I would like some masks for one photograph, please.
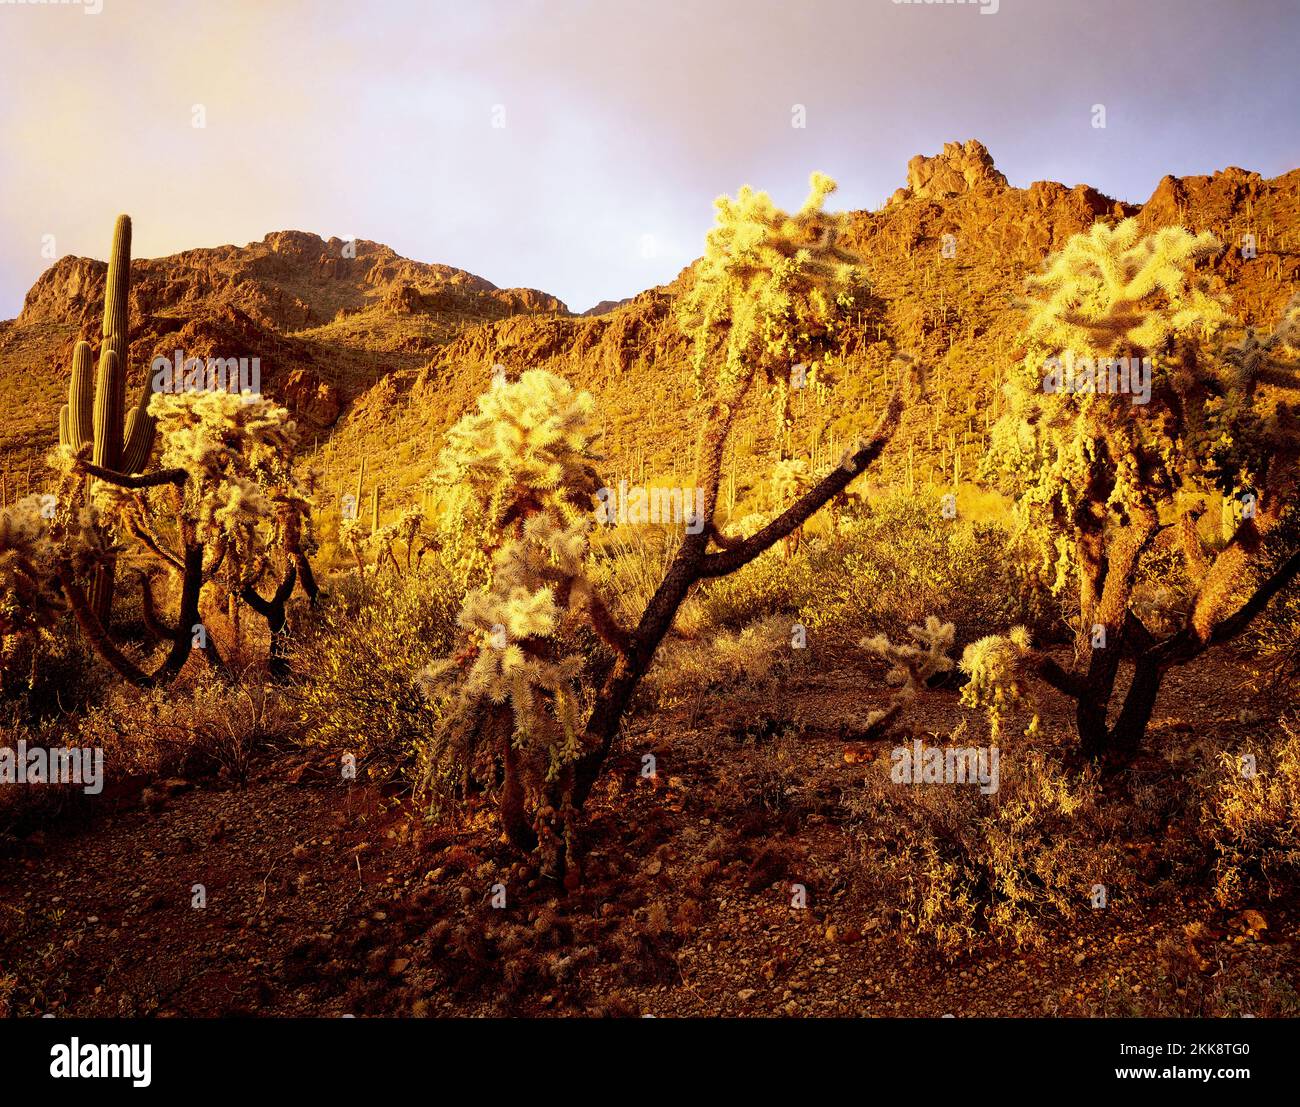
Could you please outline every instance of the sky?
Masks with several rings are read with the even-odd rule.
[[[576,311],[670,280],[701,251],[715,196],[749,182],[788,207],[802,202],[811,170],[827,171],[841,183],[831,207],[876,209],[905,181],[907,159],[971,137],[983,141],[1014,186],[1042,179],[1089,184],[1114,197],[1140,203],[1166,174],[1200,174],[1235,165],[1273,176],[1300,166],[1300,0],[988,0],[946,4],[885,0],[224,0],[0,0],[0,319],[14,317],[30,284],[60,255],[105,256],[117,212],[133,215],[135,256],[156,257],[195,247],[246,243],[283,228],[375,240],[410,258],[465,268],[503,287],[535,287],[558,296]],[[1096,104],[1105,105],[1105,128],[1094,127]]]

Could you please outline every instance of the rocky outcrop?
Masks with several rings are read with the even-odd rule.
[[[632,298],[628,297],[620,300],[603,300],[580,314],[585,317],[592,317],[607,314],[624,305],[631,302]]]
[[[914,199],[942,200],[980,189],[1005,189],[1009,187],[1006,177],[997,169],[987,148],[977,140],[971,139],[964,143],[950,142],[945,144],[941,153],[932,157],[917,155],[910,159],[907,169],[907,186],[896,191],[890,200],[892,204]]]

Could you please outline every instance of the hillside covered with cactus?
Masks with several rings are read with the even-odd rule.
[[[685,479],[694,430],[668,418],[692,387],[687,342],[674,321],[674,304],[692,286],[692,271],[597,314],[574,315],[555,297],[530,289],[500,289],[464,271],[402,259],[381,245],[284,230],[253,244],[133,261],[128,368],[133,388],[154,356],[259,356],[268,395],[285,404],[304,430],[321,480],[320,505],[337,509],[338,486],[353,483],[363,457],[382,489],[381,516],[395,519],[432,469],[442,431],[468,409],[497,364],[512,373],[545,366],[601,396],[602,449],[615,472],[666,482]],[[1099,221],[1136,217],[1145,231],[1178,224],[1213,233],[1223,246],[1206,264],[1246,326],[1275,318],[1295,288],[1300,261],[1300,172],[1270,180],[1233,167],[1207,177],[1165,178],[1143,205],[1112,200],[1086,185],[1010,184],[974,139],[910,161],[906,181],[879,212],[850,212],[849,244],[861,255],[870,293],[843,329],[837,348],[809,389],[792,393],[795,423],[780,443],[770,420],[751,415],[732,446],[738,499],[760,507],[765,492],[749,476],[748,458],[779,448],[817,463],[837,453],[888,393],[892,355],[902,351],[932,366],[934,395],[910,410],[874,480],[944,483],[974,476],[1001,408],[1004,376],[1021,355],[1019,310],[1027,277],[1071,236]],[[0,325],[0,384],[13,399],[14,417],[0,425],[0,454],[9,498],[26,488],[28,470],[52,441],[75,341],[100,317],[104,294],[104,263],[64,257],[33,286],[17,319]]]

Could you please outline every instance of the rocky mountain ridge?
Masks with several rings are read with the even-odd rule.
[[[381,244],[282,230],[244,247],[224,246],[133,262],[130,322],[133,387],[156,355],[259,356],[267,392],[289,405],[320,452],[327,484],[364,454],[396,495],[428,473],[441,431],[470,406],[496,363],[513,372],[540,365],[568,375],[598,396],[612,463],[667,475],[687,465],[693,400],[685,341],[674,320],[674,299],[691,277],[690,267],[670,284],[575,315],[556,297],[534,289],[502,289],[462,269],[407,260]],[[1149,228],[1178,223],[1215,232],[1225,246],[1212,266],[1244,324],[1272,320],[1297,285],[1300,264],[1300,169],[1271,180],[1235,167],[1201,177],[1163,178],[1145,205],[1124,204],[1088,186],[1036,181],[1025,188],[1011,186],[983,145],[973,140],[910,160],[906,182],[880,210],[852,212],[851,245],[861,253],[871,292],[845,342],[838,384],[827,394],[796,399],[804,418],[792,448],[817,453],[868,424],[891,383],[890,358],[900,349],[927,360],[937,385],[927,403],[911,412],[891,454],[914,446],[940,475],[962,454],[974,470],[987,420],[996,415],[1000,376],[1017,352],[1023,279],[1053,250],[1098,220],[1136,216]],[[57,261],[33,286],[17,319],[0,325],[0,387],[9,399],[10,418],[0,423],[0,455],[10,470],[35,463],[52,442],[76,338],[96,341],[106,265],[79,257]],[[758,415],[741,434],[742,449],[762,450],[769,432]]]

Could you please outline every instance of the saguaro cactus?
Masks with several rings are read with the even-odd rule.
[[[129,350],[128,323],[130,268],[131,222],[129,216],[120,215],[116,221],[108,268],[98,370],[92,386],[91,371],[92,350],[89,342],[79,340],[74,350],[67,405],[62,408],[59,418],[60,442],[77,451],[90,444],[93,464],[128,476],[142,471],[149,459],[157,430],[148,410],[150,392],[147,380],[138,405],[125,418],[126,358]],[[92,603],[101,620],[107,623],[111,610],[114,566],[111,560],[98,569],[91,587]]]

